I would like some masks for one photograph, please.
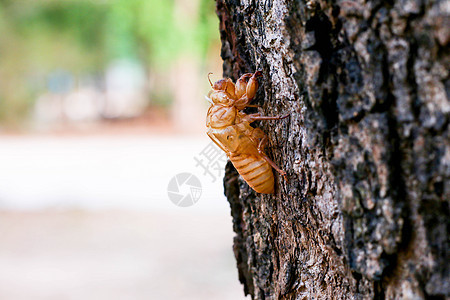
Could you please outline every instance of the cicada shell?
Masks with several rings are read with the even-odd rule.
[[[268,194],[274,193],[274,176],[272,171],[272,167],[286,178],[286,173],[277,166],[267,155],[264,151],[267,141],[267,136],[261,129],[250,126],[251,123],[257,120],[278,120],[289,116],[273,117],[262,116],[258,113],[252,114],[245,114],[242,110],[250,106],[250,103],[255,96],[258,88],[257,76],[261,76],[261,71],[253,73],[243,74],[235,84],[229,79],[222,79],[212,84],[210,80],[212,90],[206,99],[212,103],[208,110],[206,123],[208,136],[224,151],[239,173],[252,189],[259,193]]]

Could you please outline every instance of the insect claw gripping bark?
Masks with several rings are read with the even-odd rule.
[[[243,178],[256,192],[260,193],[269,194],[274,193],[274,180],[272,166],[287,181],[286,172],[279,168],[267,155],[264,151],[267,141],[267,136],[261,129],[251,127],[249,124],[257,120],[280,120],[288,117],[289,114],[282,116],[262,116],[258,113],[254,114],[245,114],[242,110],[248,107],[257,107],[259,106],[249,104],[255,96],[258,88],[257,77],[263,76],[261,70],[254,73],[248,73],[241,76],[234,85],[230,78],[216,81],[213,85],[208,76],[212,89],[207,99],[212,103],[207,114],[207,134],[227,155],[237,170]]]

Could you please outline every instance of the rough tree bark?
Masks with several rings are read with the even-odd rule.
[[[234,248],[239,274],[245,293],[256,299],[444,299],[450,295],[449,270],[449,204],[450,194],[449,101],[450,39],[449,2],[416,0],[367,1],[361,0],[323,1],[265,0],[217,0],[224,65],[224,76],[236,80],[242,73],[260,70],[264,73],[256,100],[265,115],[291,114],[289,119],[257,123],[269,136],[268,154],[288,173],[288,183],[277,175],[275,195],[263,195],[253,192],[228,162],[224,180],[225,192],[231,207],[235,237]]]

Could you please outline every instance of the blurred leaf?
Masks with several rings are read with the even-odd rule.
[[[25,118],[35,96],[44,91],[46,85],[38,82],[45,81],[47,75],[58,68],[80,76],[84,74],[102,73],[111,61],[124,58],[138,61],[150,70],[166,73],[178,59],[192,59],[203,60],[212,44],[218,43],[218,20],[214,13],[214,0],[81,0],[59,1],[55,0],[25,1],[1,0],[0,5],[0,120]]]

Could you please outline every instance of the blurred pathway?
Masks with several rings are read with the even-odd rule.
[[[214,216],[197,216],[189,214],[167,214],[114,211],[100,212],[67,211],[63,212],[0,212],[0,300],[56,300],[69,299],[73,300],[160,299],[231,299],[244,299],[243,290],[240,285],[231,246],[232,240],[230,218]]]
[[[166,136],[143,136],[115,136],[33,137],[22,136],[16,137],[0,137],[0,208],[19,209],[50,208],[82,208],[93,209],[116,208],[148,210],[173,210],[177,208],[169,200],[167,194],[167,186],[171,178],[181,172],[194,173],[202,183],[202,195],[199,202],[190,210],[195,213],[203,211],[228,211],[229,207],[223,194],[223,186],[221,177],[215,180],[196,165],[195,157],[212,142],[206,137]],[[221,163],[221,171],[225,163]]]
[[[221,178],[214,182],[197,167],[194,158],[210,143],[206,138],[151,136],[23,137],[0,137],[0,272],[0,299],[12,300],[93,299],[244,299],[232,251],[232,227],[228,204],[224,198]],[[188,208],[176,207],[167,197],[167,184],[172,177],[181,171],[195,174],[201,182],[203,191],[199,202]]]

